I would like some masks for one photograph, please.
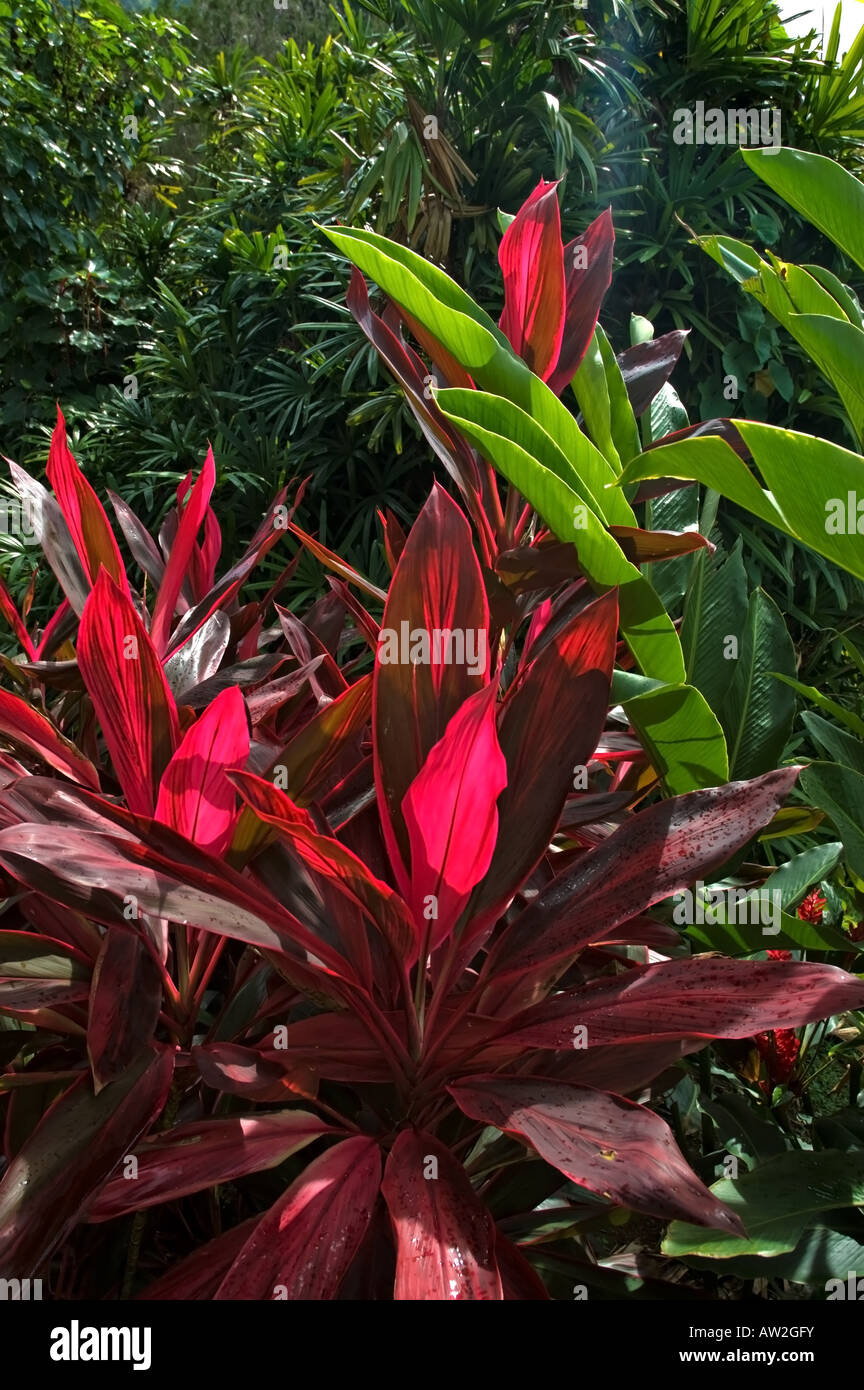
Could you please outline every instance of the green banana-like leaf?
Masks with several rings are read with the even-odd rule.
[[[864,1173],[860,1153],[832,1151],[808,1152],[798,1150],[781,1155],[734,1179],[723,1179],[713,1184],[710,1191],[721,1201],[734,1208],[748,1234],[744,1238],[678,1221],[671,1223],[662,1249],[669,1256],[697,1255],[725,1259],[745,1254],[769,1257],[795,1248],[802,1232],[826,1211],[864,1205]]]
[[[576,489],[505,431],[517,419],[520,436],[548,461],[554,462],[547,442],[535,421],[518,417],[501,402],[481,392],[452,388],[437,393],[436,401],[444,414],[489,461],[518,489],[560,539],[575,543],[581,568],[596,591],[603,592],[618,585],[621,632],[645,674],[669,683],[684,680],[684,666],[678,634],[653,588],[626,556]]]
[[[621,490],[602,491],[616,480],[617,473],[579,427],[573,415],[538,376],[515,354],[496,325],[450,277],[415,252],[374,233],[350,228],[322,228],[326,235],[362,271],[370,276],[394,302],[423,324],[468,371],[483,389],[505,397],[520,406],[556,441],[577,472],[597,497],[604,496],[603,507],[609,524],[634,526],[637,522]]]
[[[796,701],[789,687],[776,679],[775,672],[791,675],[796,669],[795,651],[779,608],[763,590],[757,588],[750,596],[746,625],[733,676],[720,712],[728,743],[731,777],[737,780],[750,779],[776,766],[791,730]]]
[[[828,532],[839,503],[844,509],[848,493],[864,500],[864,458],[835,444],[811,436],[755,422],[734,421],[767,487],[761,487],[752,471],[726,442],[716,437],[691,438],[660,446],[635,458],[625,469],[619,482],[625,484],[650,478],[670,476],[704,483],[859,578],[864,578],[864,548],[857,534]]]
[[[685,603],[681,635],[688,681],[702,692],[712,709],[719,712],[736,670],[735,651],[742,643],[748,604],[746,576],[742,558],[743,544],[739,536],[730,554],[709,556],[704,550],[694,557]]]
[[[710,786],[720,785],[729,780],[727,750],[722,727],[702,695],[691,686],[682,683],[663,685],[624,701],[623,708],[662,782],[666,794],[676,795]]]
[[[858,266],[864,269],[864,184],[836,162],[826,157],[801,150],[783,147],[775,151],[741,149],[741,154],[752,171],[811,223],[843,250]]]
[[[800,774],[799,783],[804,796],[826,812],[843,842],[847,863],[857,878],[864,881],[864,776],[844,766],[826,762],[813,762]]]
[[[720,785],[728,780],[728,760],[725,739],[721,725],[700,692],[687,684],[664,684],[631,671],[616,669],[612,673],[611,700],[620,704],[662,781],[667,794],[674,795],[712,785]]]

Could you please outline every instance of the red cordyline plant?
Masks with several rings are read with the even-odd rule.
[[[642,794],[631,785],[572,792],[576,767],[598,779],[621,755],[606,725],[618,623],[616,590],[597,597],[577,581],[553,604],[533,598],[508,622],[493,613],[466,515],[437,485],[399,552],[379,624],[340,580],[304,621],[264,600],[241,604],[237,591],[257,560],[293,523],[281,496],[240,562],[216,581],[219,531],[209,506],[215,464],[183,484],[158,546],[117,498],[117,520],[146,583],[133,589],[105,513],[68,450],[61,416],[47,469],[54,496],[15,469],[16,484],[40,512],[43,550],[68,597],[38,644],[3,597],[23,652],[3,665],[18,690],[0,694],[0,865],[8,880],[0,945],[5,1169],[0,1186],[0,1276],[48,1275],[55,1297],[118,1296],[119,1280],[90,1275],[112,1221],[132,1215],[155,1235],[142,1243],[143,1297],[178,1299],[540,1299],[549,1296],[532,1262],[532,1211],[556,1190],[571,1222],[592,1202],[739,1231],[739,1220],[693,1174],[662,1119],[627,1097],[708,1039],[796,1026],[864,1003],[864,983],[829,965],[689,957],[675,932],[644,915],[655,904],[719,869],[771,819],[795,782],[795,767],[630,809]],[[453,634],[473,634],[474,662],[454,660]],[[344,649],[348,638],[375,652],[371,675]],[[214,1190],[238,1194],[226,1229]],[[650,948],[650,963],[636,964],[622,947]],[[407,643],[430,659],[389,659]]]

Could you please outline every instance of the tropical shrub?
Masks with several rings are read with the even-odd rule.
[[[546,1299],[561,1272],[595,1277],[580,1245],[550,1259],[535,1242],[616,1208],[748,1238],[740,1217],[693,1173],[663,1118],[629,1097],[713,1038],[744,1039],[861,1009],[864,982],[831,963],[691,954],[686,936],[648,911],[739,872],[747,845],[778,821],[800,770],[795,765],[728,783],[724,734],[699,691],[684,682],[680,640],[636,563],[705,549],[702,537],[640,528],[617,480],[639,442],[626,385],[650,408],[676,359],[675,344],[652,343],[619,367],[595,325],[611,259],[611,221],[602,217],[578,246],[562,247],[554,188],[541,185],[504,235],[506,337],[442,271],[373,233],[332,230],[331,238],[374,267],[436,368],[433,374],[401,339],[394,311],[373,315],[361,276],[352,281],[352,309],[401,382],[465,499],[465,510],[436,485],[407,537],[391,516],[381,519],[391,576],[386,592],[299,528],[281,492],[240,560],[217,580],[221,530],[210,507],[215,461],[183,481],[156,543],[125,501],[110,499],[144,587],[135,590],[102,506],[75,463],[59,416],[47,468],[53,496],[14,464],[11,477],[65,598],[44,632],[32,631],[4,591],[2,605],[21,650],[3,666],[19,692],[0,697],[0,862],[7,892],[0,946],[5,1168],[0,1185],[0,1275],[49,1271],[55,1295],[177,1298]],[[330,592],[302,619],[274,603],[297,558],[263,597],[240,603],[240,587],[287,530],[334,573]],[[849,950],[849,940],[782,913],[778,949]],[[555,396],[572,374],[595,385],[594,444]],[[118,1219],[134,1214],[135,1234],[124,1274],[117,1262]],[[739,955],[761,952],[761,934],[729,927]],[[502,499],[490,462],[511,477]]]

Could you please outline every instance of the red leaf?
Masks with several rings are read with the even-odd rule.
[[[410,963],[416,950],[411,920],[401,899],[387,884],[375,877],[355,854],[335,838],[317,833],[305,813],[274,785],[249,773],[233,772],[229,778],[258,817],[277,829],[280,838],[300,860],[315,881],[324,882],[333,887],[358,909],[385,937],[398,961]]]
[[[226,776],[226,768],[246,763],[250,746],[246,707],[240,690],[235,685],[220,693],[186,734],[162,776],[156,808],[156,817],[214,855],[221,855],[230,845],[237,819],[236,792]]]
[[[128,582],[118,547],[106,515],[95,493],[81,472],[68,447],[64,418],[58,404],[57,421],[52,437],[47,468],[47,477],[57,497],[79,557],[92,586],[96,584],[101,568],[105,569],[115,583],[128,598],[129,594]]]
[[[440,1301],[461,1300],[482,1301],[503,1299],[501,1279],[495,1257],[495,1226],[490,1212],[476,1195],[463,1168],[444,1145],[427,1133],[405,1130],[399,1134],[387,1160],[382,1190],[392,1221],[397,1247],[397,1263],[394,1296],[396,1300]]]
[[[366,674],[313,716],[293,737],[274,761],[273,766],[284,769],[285,789],[298,806],[304,807],[322,796],[329,787],[329,780],[343,755],[359,737],[370,717],[372,701],[372,678]]]
[[[290,1068],[265,1058],[256,1049],[228,1043],[210,1043],[192,1048],[192,1055],[204,1083],[214,1089],[256,1101],[288,1101],[295,1095],[314,1098],[316,1091],[316,1078],[310,1068],[297,1064]]]
[[[586,1028],[588,1047],[617,1043],[703,1037],[745,1038],[763,1030],[796,1026],[864,1005],[864,982],[836,967],[814,963],[770,961],[760,962],[694,957],[630,970],[622,977],[595,981],[576,991],[558,995],[512,1018],[506,1031],[507,1041],[523,1047],[572,1048],[576,1025]]]
[[[87,1035],[87,1047],[97,1093],[107,1084],[117,1079],[130,1066],[141,1049],[151,1042],[158,1021],[162,998],[162,978],[156,962],[144,939],[135,932],[114,928],[107,931],[94,969],[90,995]]]
[[[15,634],[23,650],[28,657],[35,658],[36,654],[35,648],[5,583],[0,576],[0,611]]]
[[[617,636],[618,614],[617,594],[614,590],[582,610],[547,643],[509,689],[499,717],[499,738],[507,769],[507,785],[499,800],[499,834],[491,866],[472,909],[492,922],[504,911],[515,893],[545,853],[557,827],[577,766],[586,765],[594,752],[606,718]]]
[[[542,179],[506,230],[499,247],[499,261],[503,275],[505,305],[499,325],[514,350],[539,377],[546,381],[558,362],[565,322],[565,269],[556,181],[547,183]]]
[[[0,1009],[12,1009],[24,1013],[86,999],[90,988],[91,962],[86,955],[62,941],[46,935],[17,930],[0,931]]]
[[[583,233],[564,248],[563,258],[566,287],[566,304],[560,354],[546,378],[551,389],[559,395],[572,379],[592,339],[605,293],[611,283],[614,241],[611,209],[605,209]]]
[[[151,640],[156,651],[161,658],[166,652],[177,601],[185,575],[189,567],[197,535],[205,515],[215,482],[215,464],[211,447],[208,451],[204,466],[194,486],[181,518],[176,538],[173,544],[156,600],[151,621]]]
[[[622,1098],[589,1088],[536,1078],[519,1078],[497,1075],[470,1077],[448,1088],[464,1114],[525,1140],[545,1160],[579,1185],[630,1209],[666,1219],[681,1219],[744,1234],[739,1218],[714,1197],[686,1164],[666,1123],[646,1109]]]
[[[170,1265],[167,1272],[136,1297],[136,1301],[210,1301],[231,1265],[251,1234],[258,1220],[256,1216],[246,1220],[196,1249],[191,1255]]]
[[[80,753],[76,747],[58,732],[48,719],[17,696],[0,689],[0,734],[34,753],[49,765],[75,782],[96,790],[99,786],[98,774],[90,761]]]
[[[679,358],[689,330],[674,330],[660,337],[631,346],[618,356],[619,365],[634,415],[638,418],[645,412],[671,374]]]
[[[373,732],[376,785],[385,841],[399,887],[407,891],[408,838],[401,812],[404,796],[430,752],[468,696],[488,683],[486,670],[473,674],[466,664],[416,664],[410,661],[382,662],[380,647],[373,677]],[[381,628],[401,639],[403,631],[458,632],[475,635],[477,649],[488,630],[488,606],[482,576],[472,543],[470,526],[455,502],[436,484],[410,533],[391,583]]]
[[[634,816],[595,849],[580,857],[571,868],[558,875],[507,931],[487,967],[496,1000],[508,999],[518,1007],[517,995],[503,982],[521,977],[520,999],[529,1003],[531,981],[542,973],[554,979],[582,947],[601,938],[612,928],[687,887],[723,864],[771,819],[790,791],[800,769],[792,766],[753,779],[702,790],[663,801]],[[489,999],[484,1002],[484,1012],[496,1011]]]
[[[123,1076],[95,1095],[86,1074],[52,1104],[19,1152],[11,1161],[0,1184],[0,1277],[25,1278],[34,1274],[81,1218],[84,1205],[157,1116],[165,1105],[173,1073],[174,1053],[168,1048],[143,1053]]]
[[[259,1222],[214,1296],[217,1300],[286,1299],[292,1302],[333,1300],[366,1232],[378,1193],[381,1171],[380,1151],[376,1142],[362,1136],[341,1142],[311,1163]]]
[[[214,858],[153,821],[148,834],[160,840],[172,857],[138,841],[93,832],[40,824],[14,825],[0,832],[0,864],[23,883],[106,925],[128,926],[125,910],[131,897],[140,913],[194,926],[268,950],[284,953],[294,969],[323,984],[321,968],[303,965],[294,944],[337,974],[352,980],[351,966],[327,943],[314,935],[256,884],[228,867],[224,860]]]
[[[106,1185],[86,1211],[87,1221],[97,1222],[173,1200],[211,1186],[232,1181],[247,1174],[273,1168],[294,1153],[323,1136],[339,1132],[313,1114],[300,1110],[284,1110],[274,1113],[195,1121],[147,1137],[135,1152],[137,1177],[119,1175]]]
[[[409,837],[411,864],[411,905],[419,940],[429,931],[429,950],[434,950],[451,932],[475,885],[483,878],[491,861],[498,832],[497,798],[507,782],[507,770],[496,732],[496,683],[491,683],[468,698],[449,722],[443,737],[432,749],[402,801],[402,811]]]
[[[130,600],[103,571],[87,601],[81,621],[78,640],[78,663],[92,700],[118,777],[130,809],[137,814],[153,815],[159,781],[180,739],[176,706],[157,654]]]

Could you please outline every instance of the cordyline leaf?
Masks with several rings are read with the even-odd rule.
[[[496,1234],[495,1251],[502,1284],[502,1295],[504,1300],[521,1301],[547,1301],[551,1298],[539,1276],[518,1248],[498,1230]]]
[[[375,877],[354,853],[335,838],[316,832],[307,815],[274,785],[252,774],[235,771],[229,774],[230,780],[257,817],[275,827],[280,838],[299,859],[315,882],[327,882],[363,913],[384,936],[398,961],[411,963],[416,957],[416,946],[411,919],[401,899],[387,884]]]
[[[275,761],[274,767],[283,769],[284,789],[299,806],[304,807],[320,797],[334,768],[351,743],[356,740],[369,720],[372,708],[372,677],[367,675],[362,677],[315,714],[289,742]]]
[[[47,477],[56,495],[82,565],[89,578],[91,585],[95,585],[101,569],[105,570],[124,594],[129,597],[128,582],[119,549],[106,515],[95,493],[81,472],[68,447],[64,418],[58,404],[56,425],[52,437],[47,468]]]
[[[399,886],[407,895],[409,840],[401,813],[404,796],[435,744],[441,739],[449,722],[470,695],[487,683],[487,668],[473,675],[467,664],[419,663],[399,660],[382,664],[382,647],[376,660],[373,688],[373,721],[375,777],[385,841]],[[410,533],[391,582],[381,630],[394,634],[401,647],[403,634],[420,629],[431,643],[434,631],[475,635],[478,651],[481,640],[488,646],[488,602],[468,523],[458,507],[437,483]],[[451,654],[442,641],[442,656]]]
[[[253,1231],[259,1218],[254,1216],[207,1242],[184,1259],[170,1265],[168,1271],[136,1297],[136,1301],[210,1301],[226,1273]]]
[[[186,702],[184,697],[191,694],[218,671],[229,642],[231,633],[230,618],[218,608],[196,631],[185,643],[175,649],[163,666],[165,677],[176,699]]]
[[[712,553],[715,548],[711,542],[697,531],[674,532],[645,530],[637,528],[613,526],[610,531],[631,563],[638,565],[687,554],[703,548]]]
[[[260,1114],[196,1121],[147,1137],[135,1152],[138,1176],[132,1180],[120,1175],[107,1184],[85,1212],[89,1223],[109,1220],[128,1212],[171,1201],[206,1188],[277,1166],[292,1154],[325,1135],[340,1132],[311,1113],[300,1110],[285,1110],[271,1114]]]
[[[1,576],[0,579],[0,611],[19,642],[25,654],[31,658],[35,658],[35,648],[11,595]]]
[[[609,1044],[702,1037],[745,1038],[765,1030],[791,1028],[863,1005],[864,982],[836,967],[814,963],[775,961],[758,962],[694,957],[630,970],[622,977],[591,982],[577,991],[560,994],[510,1019],[506,1032],[508,1043],[552,1049],[573,1047],[576,1027],[587,1029],[588,1049]]]
[[[129,926],[123,911],[131,897],[142,914],[199,927],[271,951],[292,954],[292,942],[336,974],[353,978],[349,965],[337,952],[312,934],[259,887],[229,868],[225,863],[175,836],[179,851],[176,860],[133,839],[49,825],[27,824],[0,830],[0,864],[24,884],[106,925]],[[171,832],[166,830],[163,842],[172,849]],[[159,823],[154,822],[150,831],[155,835]]]
[[[689,330],[674,330],[658,338],[639,343],[627,349],[618,356],[618,362],[634,415],[638,418],[646,411],[670,376],[679,358]]]
[[[560,353],[547,380],[552,391],[559,395],[572,379],[593,337],[603,298],[611,282],[614,241],[611,209],[605,209],[587,229],[564,248],[565,301],[564,322]]]
[[[506,786],[499,799],[499,832],[491,865],[473,906],[477,914],[486,913],[494,921],[548,849],[573,782],[574,768],[587,765],[595,750],[605,722],[617,639],[618,613],[616,592],[612,591],[582,610],[552,638],[510,687],[499,718],[498,737],[506,763]]]
[[[706,1039],[677,1038],[593,1046],[561,1052],[541,1054],[534,1070],[552,1079],[574,1082],[579,1085],[623,1095],[641,1092],[658,1076],[685,1056],[706,1047]]]
[[[190,564],[197,535],[204,518],[215,483],[215,465],[212,448],[208,448],[205,464],[192,489],[191,495],[185,507],[154,606],[150,631],[153,646],[160,657],[166,654],[174,614],[184,577]]]
[[[314,1301],[333,1300],[366,1231],[379,1189],[381,1170],[380,1150],[376,1142],[363,1136],[345,1140],[312,1162],[259,1222],[213,1297],[218,1300],[282,1299]]]
[[[68,601],[76,614],[80,616],[90,589],[90,583],[57,500],[38,482],[17,465],[10,462],[10,473],[16,490],[28,508],[44,554]]]
[[[26,1012],[86,999],[90,986],[91,963],[84,954],[64,942],[45,935],[17,931],[0,931],[0,1007]]]
[[[405,1129],[396,1139],[387,1161],[382,1189],[392,1222],[398,1249],[394,1296],[396,1300],[446,1301],[455,1300],[502,1300],[502,1282],[495,1258],[495,1226],[490,1212],[476,1195],[463,1167],[443,1144],[427,1133]]]
[[[503,984],[521,977],[520,992],[542,971],[551,972],[553,979],[586,943],[719,868],[769,821],[792,788],[800,769],[792,766],[746,782],[737,782],[690,793],[656,804],[626,822],[597,848],[585,854],[546,888],[535,903],[510,927],[486,963],[496,1000],[511,993]],[[522,992],[520,1002],[530,1002],[530,992]],[[484,1011],[495,1012],[488,999]]]
[[[116,517],[133,557],[149,580],[158,589],[164,576],[165,563],[154,540],[127,502],[109,489],[107,493]]]
[[[87,1048],[97,1093],[106,1085],[122,1076],[141,1050],[151,1042],[158,1022],[162,998],[162,980],[158,965],[144,938],[136,932],[115,928],[107,930],[94,968],[90,994],[87,1035]]]
[[[298,527],[290,522],[287,528],[319,561],[349,582],[354,584],[373,598],[382,603],[386,601],[386,593],[368,580],[340,557]]]
[[[180,739],[177,710],[163,673],[160,661],[130,599],[121,591],[105,571],[101,572],[87,601],[81,621],[78,640],[78,662],[97,715],[118,777],[130,809],[137,814],[153,815],[159,781]]]
[[[491,861],[498,832],[497,798],[507,782],[507,770],[496,732],[496,682],[470,696],[449,722],[442,738],[435,744],[402,801],[402,812],[410,843],[411,905],[418,938],[424,941],[426,930],[431,951],[449,936],[475,885],[484,877]]]
[[[316,1094],[316,1078],[310,1068],[297,1064],[290,1068],[263,1057],[256,1049],[235,1044],[218,1042],[203,1044],[192,1049],[192,1057],[205,1084],[214,1089],[255,1101],[286,1101],[293,1098],[291,1092],[310,1098]]]
[[[17,696],[0,689],[0,737],[6,737],[30,750],[52,767],[74,781],[95,790],[99,787],[98,773],[92,764],[77,748],[58,732],[48,719]]]
[[[168,1048],[144,1051],[123,1076],[95,1095],[86,1074],[52,1104],[26,1142],[10,1163],[0,1183],[0,1277],[31,1277],[79,1220],[85,1203],[106,1179],[164,1107],[173,1074],[174,1053]]]
[[[643,1107],[616,1096],[575,1085],[538,1078],[522,1078],[495,1075],[469,1077],[447,1089],[466,1115],[526,1140],[542,1157],[578,1185],[633,1210],[667,1219],[682,1219],[743,1234],[739,1219],[703,1185],[684,1160],[666,1123]]]
[[[50,619],[44,629],[35,649],[35,656],[37,661],[52,651],[63,630],[68,626],[70,630],[74,622],[74,614],[68,599],[64,599]]]
[[[235,686],[223,691],[188,730],[162,776],[156,808],[156,818],[169,825],[207,851],[218,856],[230,845],[237,819],[236,794],[226,775],[226,768],[246,763],[250,746],[246,707],[240,690]]]
[[[346,1013],[328,1013],[301,1020],[286,1027],[278,1048],[267,1046],[263,1048],[267,1058],[292,1067],[296,1064],[308,1065],[319,1075],[331,1080],[384,1082],[392,1080],[392,1070],[383,1053],[359,1019]],[[440,1016],[445,1040],[434,1049],[441,1066],[453,1069],[459,1067],[461,1058],[475,1056],[482,1048],[484,1065],[498,1064],[512,1055],[508,1043],[486,1049],[483,1045],[501,1029],[497,1020],[469,1014],[451,1022],[445,1009]],[[391,1030],[403,1041],[408,1042],[404,1010],[383,1015]]]
[[[499,325],[514,350],[538,376],[546,381],[558,361],[564,327],[565,281],[557,182],[547,183],[542,179],[506,230],[499,247],[499,260],[504,280],[504,306]]]
[[[424,365],[385,321],[371,311],[365,279],[358,269],[353,267],[346,303],[353,316],[401,387],[425,437],[457,484],[481,531],[488,534],[488,524],[478,503],[479,479],[476,462],[463,437],[448,424],[435,403],[429,388],[429,376]],[[447,360],[447,380],[470,386],[470,379],[459,364],[432,339],[434,346]],[[418,321],[405,318],[421,345],[429,338]],[[386,595],[381,593],[381,601],[386,602]]]

